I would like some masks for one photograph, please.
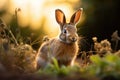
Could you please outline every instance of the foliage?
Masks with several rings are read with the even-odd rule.
[[[54,58],[52,58],[53,62],[53,64],[50,64],[43,69],[38,70],[38,73],[43,74],[47,74],[54,75],[52,74],[57,75],[68,75],[69,73],[69,76],[72,72],[72,74],[78,72],[79,72],[79,67],[77,66],[72,66],[74,67],[68,66],[63,66],[65,65],[59,66],[59,65],[56,59]]]
[[[91,65],[87,68],[88,72],[98,76],[102,78],[104,78],[108,76],[111,76],[115,78],[116,79],[120,79],[119,75],[120,77],[120,58],[117,56],[113,54],[109,54],[109,55],[104,56],[106,57],[101,58],[97,55],[94,55],[90,57],[90,58],[93,63],[92,65]]]
[[[2,39],[0,46],[0,52],[1,50],[0,55],[0,64],[3,64],[6,71],[15,72],[22,72],[24,73],[29,72],[33,72],[34,70],[34,65],[35,61],[34,63],[36,53],[32,48],[30,45],[26,44],[21,44],[16,46],[13,44],[5,43],[4,39],[3,41]]]
[[[116,80],[119,80],[120,79],[119,75],[120,77],[120,59],[117,55],[111,54],[107,55],[109,54],[105,55],[106,56],[101,58],[99,55],[92,55],[90,58],[90,59],[92,62],[92,63],[84,67],[78,66],[64,66],[64,65],[60,67],[58,64],[57,60],[54,57],[53,60],[53,64],[48,65],[48,66],[43,69],[38,70],[37,74],[42,74],[53,75],[51,76],[56,75],[58,76],[63,75],[70,75],[68,76],[76,74],[77,75],[82,76],[80,75],[84,76],[82,75],[86,76],[90,75],[96,77],[97,77],[103,80],[107,78],[111,77]]]
[[[10,27],[9,25],[8,27],[0,17],[0,66],[1,64],[4,68],[4,70],[12,72],[24,72],[22,73],[26,72],[24,73],[29,72],[33,72],[34,70],[34,64],[35,62],[34,63],[36,53],[35,50],[33,50],[32,46],[29,44],[23,42],[23,38],[19,33],[17,34],[13,33],[13,32]],[[19,36],[20,36],[18,40],[17,37]],[[16,27],[17,29],[19,28],[17,27]],[[1,72],[1,67],[0,70]],[[21,38],[21,42],[20,40]]]

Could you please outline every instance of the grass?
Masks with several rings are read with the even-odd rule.
[[[118,57],[118,56],[111,53],[109,54],[108,54],[101,58],[99,55],[94,55],[90,56],[90,59],[92,63],[91,63],[88,65],[83,67],[79,65],[78,67],[78,65],[70,66],[64,66],[64,65],[60,67],[59,65],[58,67],[58,63],[57,60],[53,58],[53,64],[48,65],[46,68],[38,70],[37,73],[37,74],[41,75],[45,74],[46,75],[59,76],[63,75],[61,76],[67,76],[76,75],[73,77],[77,76],[82,77],[82,78],[91,76],[92,78],[94,75],[95,80],[97,76],[98,80],[99,79],[105,80],[103,79],[109,79],[111,77],[115,80],[119,80],[120,78],[120,57]]]

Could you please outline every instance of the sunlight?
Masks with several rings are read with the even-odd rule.
[[[5,6],[3,5],[5,4],[7,0],[0,0],[0,11],[2,8],[3,10]]]
[[[63,1],[59,0],[11,0],[10,3],[11,4],[10,7],[9,12],[13,14],[14,14],[15,7],[16,8],[21,8],[21,10],[20,14],[18,14],[19,19],[18,21],[20,22],[18,22],[20,26],[25,27],[25,26],[29,26],[33,29],[37,29],[41,27],[42,26],[49,36],[54,36],[58,35],[59,31],[59,26],[56,21],[55,18],[55,9],[59,9],[58,8],[62,10],[65,13],[66,17],[68,23],[71,16],[73,13],[73,2],[75,5],[75,3],[79,1],[77,0],[68,0],[70,1],[62,0]],[[46,21],[43,21],[44,20]]]
[[[44,2],[44,0],[35,0],[37,1],[29,0],[11,0],[11,5],[10,12],[14,13],[13,12],[15,8],[21,8],[21,11],[19,15],[19,19],[18,22],[19,20],[19,25],[25,27],[23,26],[28,26],[29,25],[34,28],[35,28],[39,27],[41,18],[41,15],[42,9],[41,9]]]
[[[66,17],[66,20],[68,23],[71,16],[73,11],[72,12],[72,8],[69,4],[65,3],[67,4],[55,5],[56,4],[52,5],[49,5],[49,7],[47,7],[44,13],[45,14],[47,19],[45,23],[45,31],[48,32],[49,36],[54,36],[59,35],[57,34],[61,31],[59,31],[59,27],[60,27],[56,21],[55,16],[55,9],[61,9],[64,13]]]
[[[20,12],[18,20],[20,22],[18,22],[20,26],[27,26],[29,23],[30,18],[30,14],[28,13],[30,13],[29,8],[29,1],[27,0],[10,0],[10,9],[8,9],[11,14],[16,14],[14,12],[16,8],[20,8],[21,10],[21,12]]]
[[[43,10],[42,12],[43,8],[43,5],[45,0],[37,0],[33,1],[35,0],[30,0],[30,14],[31,18],[30,23],[31,26],[36,26],[33,28],[37,28],[41,25],[41,21],[43,13],[42,14]]]

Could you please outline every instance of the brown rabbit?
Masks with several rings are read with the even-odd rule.
[[[52,57],[56,58],[58,61],[59,65],[73,65],[77,55],[79,47],[78,49],[78,37],[77,32],[76,25],[78,22],[81,16],[83,9],[81,8],[78,10],[73,14],[69,23],[66,23],[66,19],[64,14],[60,9],[56,9],[55,11],[55,15],[57,23],[60,25],[61,32],[59,36],[59,38],[55,38],[51,39],[50,40],[43,43],[39,49],[36,59],[36,67],[37,69],[45,67],[47,65],[52,62]]]

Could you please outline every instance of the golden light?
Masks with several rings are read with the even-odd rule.
[[[33,29],[37,29],[41,27],[41,26],[45,28],[44,29],[49,36],[56,36],[59,32],[59,26],[56,21],[55,18],[55,9],[59,9],[58,8],[62,10],[65,13],[66,17],[68,23],[70,19],[70,18],[73,13],[74,12],[73,7],[79,0],[9,0],[9,6],[10,6],[8,10],[10,12],[8,13],[14,14],[15,8],[20,8],[21,10],[21,12],[19,12],[18,17],[19,25],[23,27],[28,26],[29,26]],[[1,0],[3,1],[5,0]]]
[[[61,32],[59,30],[60,28],[58,27],[60,27],[56,21],[55,16],[55,9],[61,9],[64,13],[66,17],[66,20],[68,23],[71,16],[73,11],[72,12],[72,8],[69,4],[65,3],[66,4],[54,5],[56,4],[52,5],[52,4],[48,6],[50,7],[46,7],[44,14],[46,15],[45,29],[46,32],[48,32],[49,36],[52,36],[50,37],[55,36],[59,34],[57,33]]]
[[[4,8],[3,6],[4,6],[7,0],[0,0],[0,10]]]
[[[29,1],[27,0],[10,0],[10,7],[8,8],[11,8],[7,10],[12,14],[15,14],[15,9],[17,8],[19,8],[23,11],[21,11],[19,15],[18,13],[19,17],[18,19],[20,26],[27,26],[29,23],[30,18],[30,14],[28,13],[30,13],[29,8]]]
[[[30,23],[31,26],[34,26],[34,28],[38,28],[41,24],[41,22],[43,14],[42,11],[43,13],[42,9],[43,11],[43,7],[45,0],[29,0],[30,6],[30,14],[31,18]]]

